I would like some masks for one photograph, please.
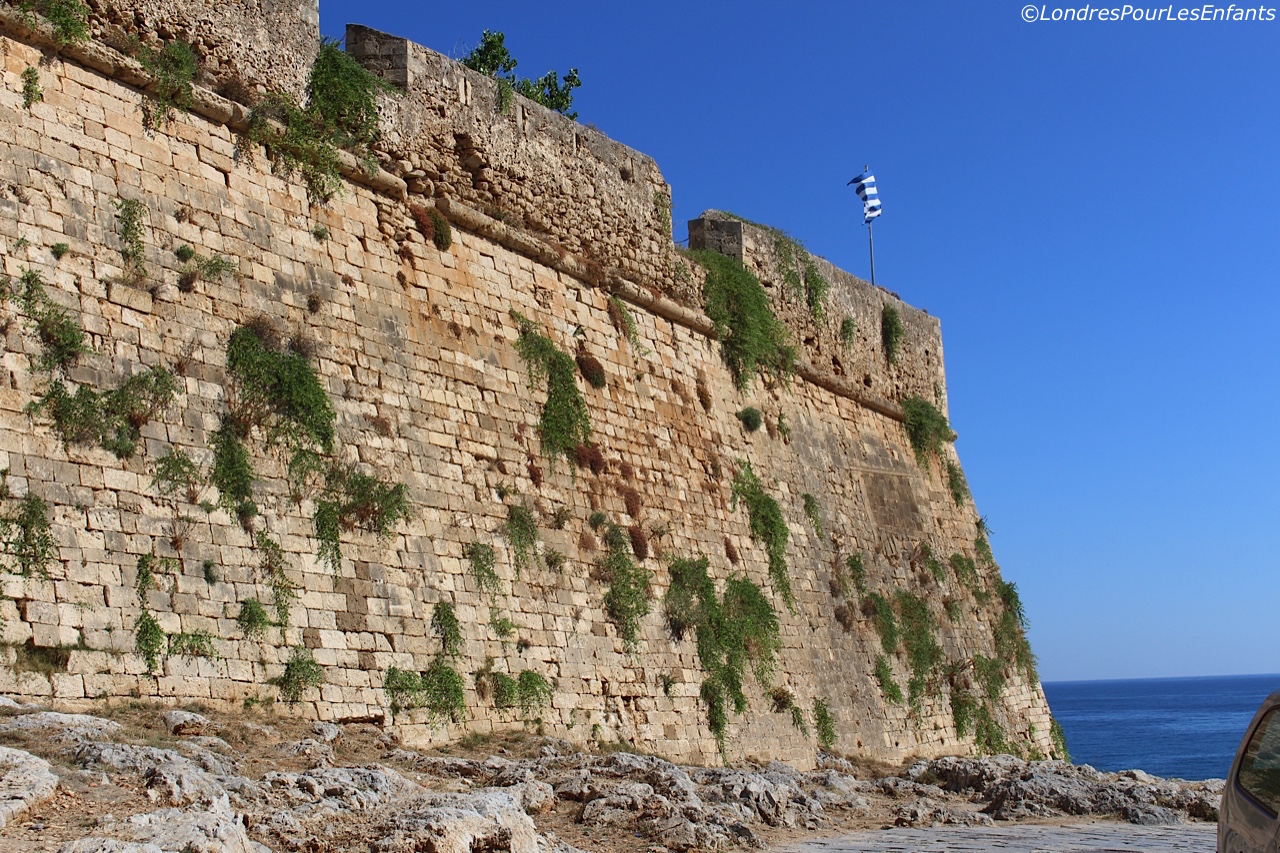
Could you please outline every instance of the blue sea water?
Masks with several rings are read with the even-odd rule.
[[[1139,769],[1158,776],[1194,780],[1226,777],[1243,732],[1263,699],[1280,687],[1280,674],[1181,678],[1056,682],[1043,685],[1052,712],[1064,731],[1072,761],[1106,771]]]

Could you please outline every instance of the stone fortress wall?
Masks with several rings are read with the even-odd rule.
[[[787,287],[776,233],[711,210],[690,225],[691,245],[735,256],[758,275],[798,350],[796,376],[737,390],[702,307],[702,269],[670,241],[670,190],[652,159],[522,98],[502,113],[491,81],[423,47],[357,26],[347,30],[347,51],[405,91],[381,96],[385,125],[375,173],[346,161],[347,187],[326,206],[310,205],[303,185],[274,175],[262,148],[240,144],[252,91],[278,84],[298,93],[319,39],[316,3],[93,2],[93,41],[59,46],[46,25],[0,3],[0,259],[13,296],[0,309],[5,345],[0,400],[0,468],[8,468],[5,533],[12,539],[24,496],[46,501],[57,555],[47,572],[21,572],[11,552],[0,581],[0,691],[75,705],[128,696],[227,704],[274,700],[287,663],[305,647],[324,676],[289,709],[326,720],[382,720],[415,744],[531,725],[581,744],[620,741],[685,762],[718,761],[700,690],[705,675],[693,638],[674,639],[661,610],[672,558],[705,555],[718,589],[732,573],[757,581],[776,606],[782,641],[773,685],[786,689],[809,722],[803,737],[760,685],[747,677],[748,712],[730,715],[728,756],[814,764],[813,701],[825,701],[837,728],[836,751],[887,759],[978,750],[972,730],[958,736],[951,693],[975,694],[1011,747],[1049,755],[1050,716],[1039,684],[1007,660],[992,699],[983,699],[974,659],[998,659],[999,570],[979,554],[979,516],[971,500],[953,501],[941,459],[917,463],[903,426],[900,400],[917,395],[947,411],[939,321],[816,258],[832,289],[822,321]],[[408,488],[411,511],[387,539],[343,529],[339,571],[319,561],[313,516],[319,492],[291,496],[283,450],[251,435],[258,515],[243,526],[207,483],[216,435],[229,409],[228,340],[245,324],[273,328],[311,358],[336,413],[336,459]],[[51,383],[38,364],[42,343],[18,284],[34,270],[51,300],[86,331],[92,350],[65,370],[64,382],[104,392],[154,366],[172,370],[180,387],[168,410],[141,426],[141,445],[129,459],[87,442],[63,442],[46,416],[27,409]],[[600,458],[593,469],[542,454],[537,429],[546,392],[520,359],[516,310],[563,351],[594,356],[608,380],[600,389],[577,377]],[[882,655],[904,690],[911,675],[903,648],[886,655],[867,598],[836,577],[850,555],[862,555],[868,593],[912,592],[926,602],[944,658],[918,704],[889,702],[873,671]],[[431,614],[440,601],[451,603],[463,628],[464,722],[439,721],[422,708],[391,714],[387,670],[426,671],[441,649]],[[187,40],[204,58],[192,109],[151,131],[141,121],[148,75],[116,49],[132,26],[149,38]],[[651,606],[630,649],[606,611],[602,532],[587,523],[595,512],[650,541]],[[745,460],[783,511],[794,608],[779,600],[731,483]],[[554,689],[548,705],[527,711],[500,709],[472,672],[538,672]],[[296,588],[284,625],[250,637],[236,618],[248,598],[273,604],[272,576]],[[156,460],[181,449],[202,469],[199,494],[164,496],[155,481]],[[141,202],[145,276],[128,276],[117,217],[121,198]],[[529,508],[540,530],[533,559],[521,569],[507,523],[513,507]],[[171,643],[153,671],[136,651],[139,617],[150,613]],[[232,273],[193,282],[177,248],[233,260]],[[474,542],[496,549],[497,594],[481,589],[467,553]],[[895,305],[906,331],[895,363],[886,360],[879,327],[884,305]],[[428,209],[452,222],[452,245],[440,251],[421,222]],[[977,577],[966,584],[947,563],[950,554],[977,559]],[[43,99],[24,108],[22,74],[35,67]],[[762,410],[767,428],[747,433],[735,413],[750,405]],[[211,636],[213,648],[183,654],[173,637]],[[259,533],[280,544],[282,559],[268,568]],[[140,558],[154,566],[155,585],[139,584]],[[806,516],[804,495],[813,496],[823,535]],[[621,304],[635,321],[634,340],[619,321]],[[838,331],[846,316],[857,325],[850,339]]]

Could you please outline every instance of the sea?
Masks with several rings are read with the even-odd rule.
[[[1242,736],[1262,700],[1280,687],[1280,674],[1143,679],[1055,682],[1042,684],[1051,710],[1063,730],[1072,761],[1106,771],[1139,769],[1156,776],[1194,780],[1226,777]]]

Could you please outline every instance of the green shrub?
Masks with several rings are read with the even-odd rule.
[[[536,555],[536,548],[540,535],[533,512],[525,503],[509,505],[506,526],[507,537],[512,550],[513,562],[518,575],[521,569],[528,567]]]
[[[975,731],[977,744],[982,754],[998,754],[1008,752],[1008,746],[1005,740],[1004,730],[992,716],[990,710],[984,705],[979,705],[975,713]]]
[[[266,630],[272,623],[264,607],[258,599],[252,598],[243,601],[236,620],[246,639],[262,639]]]
[[[425,671],[418,673],[399,669],[393,666],[388,669],[384,681],[384,688],[388,695],[393,714],[412,708],[425,707],[433,719],[443,719],[458,723],[466,719],[465,698],[465,683],[460,674],[438,657]]]
[[[343,185],[337,143],[333,135],[327,132],[323,122],[303,108],[289,95],[275,91],[265,96],[252,111],[247,136],[254,142],[264,145],[274,174],[286,179],[298,174],[307,187],[308,197],[313,204],[327,204]],[[276,122],[283,129],[277,132],[270,123]]]
[[[259,553],[259,569],[272,590],[272,605],[276,615],[275,623],[280,629],[283,642],[289,624],[290,608],[293,602],[298,596],[299,585],[288,577],[287,571],[289,567],[281,546],[263,531],[259,531],[255,538],[255,546]]]
[[[31,11],[36,11],[43,15],[53,28],[55,39],[60,47],[88,39],[90,34],[89,19],[90,9],[79,0],[32,0],[19,5],[20,12],[27,20],[28,24],[34,23],[30,17]]]
[[[520,327],[516,346],[517,352],[525,363],[532,383],[546,382],[547,398],[543,405],[538,429],[543,453],[553,465],[557,456],[573,461],[576,446],[588,443],[591,430],[590,420],[585,401],[575,383],[576,364],[572,357],[557,348],[551,340],[539,332],[532,322],[514,310],[510,313]]]
[[[140,278],[145,274],[145,252],[143,218],[147,210],[145,205],[140,200],[119,198],[113,202],[116,208],[117,232],[121,242],[120,252],[128,273]]]
[[[822,523],[819,505],[815,496],[809,493],[803,493],[802,498],[803,506],[806,517],[810,522],[819,539],[825,538],[824,528]]]
[[[463,557],[468,560],[472,576],[481,590],[492,598],[500,592],[501,582],[495,570],[496,562],[496,553],[492,546],[484,543],[472,542],[463,546]]]
[[[374,477],[360,472],[353,467],[334,464],[329,470],[323,495],[316,500],[313,521],[314,528],[319,541],[318,558],[334,572],[339,572],[341,565],[341,532],[358,528],[375,534],[382,540],[388,540],[396,524],[411,517],[407,486],[402,483],[391,484]]]
[[[837,740],[837,732],[833,717],[825,700],[815,698],[813,705],[813,718],[819,744],[822,749],[829,751],[835,744]]]
[[[461,628],[452,604],[442,601],[435,604],[432,611],[431,628],[441,640],[441,656],[447,659],[455,658],[461,653],[462,643]]]
[[[218,657],[214,644],[214,636],[207,631],[197,631],[193,632],[184,632],[168,636],[168,651],[169,655],[203,657]]]
[[[803,279],[806,303],[814,320],[820,320],[824,317],[826,299],[831,287],[830,283],[818,268],[812,257],[806,254]]]
[[[843,346],[847,349],[852,347],[856,341],[856,335],[857,325],[855,320],[850,316],[846,316],[842,319],[839,331],[839,339]]]
[[[848,557],[846,563],[847,568],[852,578],[855,588],[860,596],[866,594],[866,569],[862,558],[862,554],[859,552]]]
[[[113,452],[118,458],[127,459],[135,453],[141,437],[140,428],[167,409],[177,392],[177,381],[166,368],[154,368],[128,378],[116,389],[100,393],[81,385],[70,395],[61,380],[54,380],[41,396],[27,406],[28,414],[48,416],[65,447],[74,444],[95,444]]]
[[[650,573],[633,562],[630,538],[624,529],[610,522],[603,525],[606,553],[598,562],[602,578],[609,584],[603,601],[606,614],[616,627],[627,651],[634,652],[638,647],[640,622],[650,611]]]
[[[366,156],[370,148],[380,140],[377,94],[383,91],[395,91],[391,84],[370,72],[343,50],[337,41],[324,37],[309,74],[306,89],[308,116],[319,123],[321,131],[340,146],[352,148],[360,156]]]
[[[894,681],[891,667],[888,660],[884,655],[879,655],[876,660],[874,670],[874,675],[881,689],[882,694],[887,701],[892,704],[903,704],[904,697],[900,686]]]
[[[808,727],[803,712],[795,702],[794,694],[790,690],[783,687],[777,687],[770,691],[769,695],[773,702],[773,710],[777,713],[790,713],[793,727],[800,731],[802,735],[807,738],[809,733]]]
[[[904,334],[905,330],[896,307],[891,304],[885,304],[882,309],[881,326],[882,343],[887,361],[890,365],[896,363],[899,347]]]
[[[952,433],[946,417],[930,402],[920,397],[908,397],[901,402],[904,415],[904,426],[918,463],[923,466],[927,464],[930,458],[941,453],[943,443],[950,440]]]
[[[975,551],[982,567],[989,569],[996,569],[996,564],[989,540],[986,532],[980,530],[978,534],[975,538]]]
[[[946,577],[945,568],[941,562],[936,556],[927,542],[921,542],[919,546],[921,557],[927,570],[938,583],[942,583]]]
[[[971,557],[957,553],[953,553],[950,558],[950,564],[958,579],[961,583],[972,590],[978,588],[979,582],[976,565]]]
[[[147,590],[157,589],[154,571],[157,561],[153,554],[141,554],[136,561],[135,580],[135,588],[139,604],[145,606]]]
[[[700,662],[706,675],[700,695],[708,710],[708,723],[724,756],[728,721],[726,702],[731,702],[736,713],[743,713],[748,705],[742,685],[748,665],[762,687],[767,687],[774,670],[780,643],[779,623],[775,612],[760,588],[748,579],[733,575],[726,583],[723,599],[717,599],[714,585],[707,573],[709,563],[705,556],[697,559],[675,559],[670,566],[671,582],[663,602],[664,614],[672,634],[679,639],[692,629],[695,633]]]
[[[927,692],[930,682],[943,658],[943,651],[936,641],[934,634],[936,623],[924,600],[904,590],[895,592],[895,599],[901,619],[902,643],[907,654],[911,675],[908,684],[908,700],[914,708]]]
[[[182,41],[169,41],[161,50],[144,47],[138,54],[139,61],[154,80],[153,103],[144,108],[144,126],[154,129],[173,120],[176,108],[188,110],[192,102],[192,85],[198,66],[196,55],[190,45]]]
[[[162,497],[169,498],[180,495],[189,503],[196,503],[203,484],[198,466],[184,451],[171,447],[153,463],[153,478],[152,485]]]
[[[388,83],[372,74],[342,50],[336,41],[324,39],[308,76],[306,88],[307,101],[305,109],[285,93],[271,93],[260,102],[251,115],[248,138],[265,146],[274,172],[287,178],[298,172],[306,184],[312,203],[326,204],[342,186],[338,147],[350,147],[369,172],[377,168],[370,149],[379,139],[377,93],[394,89]],[[271,128],[268,120],[278,122],[284,130],[278,133]]]
[[[606,305],[607,311],[611,322],[617,331],[623,333],[634,351],[641,356],[649,354],[649,350],[640,340],[638,333],[638,327],[633,315],[622,299],[615,294],[611,294]]]
[[[1050,733],[1053,746],[1052,757],[1058,760],[1070,762],[1071,760],[1064,733],[1060,724],[1056,719],[1051,719],[1051,728]]]
[[[135,636],[135,652],[143,658],[149,672],[156,671],[167,644],[167,636],[151,613],[144,609],[135,622],[134,628]]]
[[[47,579],[49,566],[57,557],[57,544],[52,535],[48,504],[40,497],[29,491],[18,503],[15,511],[0,514],[0,543],[7,560],[7,569],[24,577],[30,577],[37,574]],[[3,471],[7,480],[8,468]]]
[[[508,617],[500,615],[496,609],[491,606],[489,623],[498,638],[504,641],[508,640],[515,634],[516,626],[514,622]]]
[[[40,343],[41,350],[31,366],[34,370],[43,372],[68,368],[76,362],[79,356],[91,351],[86,343],[84,334],[77,322],[66,309],[50,300],[46,293],[44,280],[38,271],[25,267],[19,279],[22,288],[16,297],[21,310],[27,315],[30,327]]]
[[[982,655],[975,655],[973,661],[976,682],[981,685],[988,699],[994,702],[998,701],[1006,682],[1006,669],[1004,660],[989,658]]]
[[[519,686],[517,681],[506,673],[496,672],[489,672],[487,677],[489,689],[493,696],[495,707],[500,710],[506,710],[516,707],[519,703]]]
[[[39,84],[39,74],[36,68],[28,65],[21,74],[23,103],[24,108],[29,109],[34,103],[44,99]]]
[[[221,425],[214,433],[211,441],[214,457],[209,481],[218,489],[220,502],[230,511],[242,518],[247,514],[256,516],[256,507],[252,499],[252,493],[255,476],[248,451],[242,440],[239,425],[224,417]]]
[[[978,702],[971,692],[960,688],[953,688],[950,697],[950,701],[953,720],[958,738],[965,738],[972,730],[975,713],[978,707]]]
[[[746,507],[749,518],[749,528],[753,540],[764,545],[768,560],[768,571],[773,588],[790,608],[794,608],[794,600],[786,557],[786,547],[790,533],[777,500],[765,492],[761,483],[748,462],[742,461],[733,480],[731,496],[731,511],[735,510],[740,500]]]
[[[948,490],[956,505],[960,506],[970,494],[966,479],[960,466],[948,458],[946,465]]]
[[[185,244],[174,250],[175,255],[181,262],[186,263],[191,261],[198,255],[192,246]]]
[[[230,337],[227,347],[227,369],[233,384],[233,413],[244,426],[260,426],[265,427],[269,444],[283,439],[289,448],[310,447],[329,453],[333,451],[335,414],[330,400],[309,360],[300,353],[279,348],[269,321],[264,320],[237,328]]]
[[[754,432],[758,430],[763,423],[763,417],[759,409],[752,407],[747,407],[739,411],[735,415],[741,422],[744,428],[749,432]]]
[[[877,592],[866,593],[865,599],[870,608],[874,626],[881,640],[882,647],[886,655],[893,655],[897,649],[900,633],[896,617],[890,602]]]
[[[71,252],[69,244],[62,242],[51,244],[50,251],[56,261],[60,261],[64,257]]]
[[[732,373],[736,387],[745,392],[756,374],[767,374],[776,379],[785,379],[793,372],[796,355],[794,347],[788,344],[786,328],[773,313],[768,296],[756,277],[737,261],[712,251],[693,251],[689,255],[707,271],[704,293],[707,314],[714,324],[716,335],[720,339],[722,357]]]
[[[323,670],[314,659],[310,650],[303,647],[295,647],[291,656],[282,673],[268,682],[278,687],[280,698],[289,704],[295,704],[301,700],[303,692],[310,688],[317,688],[325,682]]]
[[[549,704],[553,695],[553,688],[541,674],[527,669],[522,671],[517,678],[517,701],[526,718],[541,708]]]
[[[1030,684],[1038,681],[1036,660],[1026,636],[1027,621],[1025,611],[1015,584],[996,579],[996,591],[1003,605],[1001,616],[994,629],[994,636],[996,653],[1002,660],[1012,662]]]
[[[428,214],[432,228],[432,241],[437,250],[443,252],[448,250],[452,244],[452,233],[450,223],[434,207],[429,209]]]
[[[209,257],[204,257],[194,253],[186,259],[190,262],[180,273],[178,284],[179,290],[189,293],[193,290],[196,283],[202,280],[216,282],[235,272],[238,265],[233,261],[219,254],[215,254]]]

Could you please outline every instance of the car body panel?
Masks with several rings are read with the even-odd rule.
[[[1218,826],[1218,853],[1280,853],[1280,731],[1280,691],[1275,691],[1263,702],[1251,721],[1237,750],[1223,793]]]

